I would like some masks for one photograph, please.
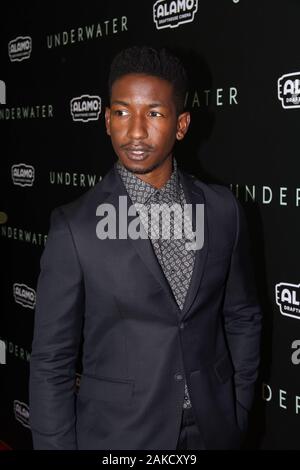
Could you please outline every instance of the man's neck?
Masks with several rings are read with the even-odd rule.
[[[149,173],[143,174],[134,173],[136,177],[158,189],[162,188],[167,182],[170,178],[172,174],[173,170],[173,159],[172,157],[165,160],[162,165],[159,166]]]

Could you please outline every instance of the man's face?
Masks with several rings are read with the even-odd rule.
[[[177,116],[172,84],[167,81],[151,75],[135,74],[127,74],[116,80],[112,86],[110,108],[106,108],[105,116],[107,133],[111,136],[112,143],[114,150],[122,164],[129,170],[138,174],[146,174],[163,165],[166,160],[172,158],[172,149],[176,139],[181,140],[187,131],[190,119],[190,115],[186,112]]]

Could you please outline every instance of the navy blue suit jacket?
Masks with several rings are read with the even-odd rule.
[[[204,204],[204,245],[196,254],[194,270],[183,310],[179,308],[156,257],[149,239],[113,239],[99,240],[96,235],[96,206],[105,202],[118,207],[118,196],[128,194],[116,170],[112,168],[103,179],[74,202],[57,208],[52,212],[50,230],[41,261],[41,271],[38,279],[34,334],[30,367],[30,420],[35,449],[175,449],[179,433],[185,381],[186,378],[198,426],[206,449],[223,449],[238,448],[247,424],[247,418],[253,399],[254,386],[258,371],[261,318],[253,277],[245,217],[241,205],[228,188],[218,185],[208,185],[181,171],[179,173],[187,201],[192,204]],[[76,362],[83,333],[81,386],[77,395],[75,391]]]

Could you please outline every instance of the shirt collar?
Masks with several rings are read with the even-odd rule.
[[[177,165],[175,158],[173,158],[173,170],[169,179],[162,188],[158,189],[153,186],[149,183],[146,183],[133,173],[126,169],[119,160],[114,165],[121,178],[130,197],[133,203],[139,203],[144,204],[151,199],[154,194],[161,202],[180,202],[180,189]]]

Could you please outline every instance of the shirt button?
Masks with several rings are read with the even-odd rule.
[[[183,378],[182,374],[178,373],[176,373],[174,377],[176,381],[181,381]]]

